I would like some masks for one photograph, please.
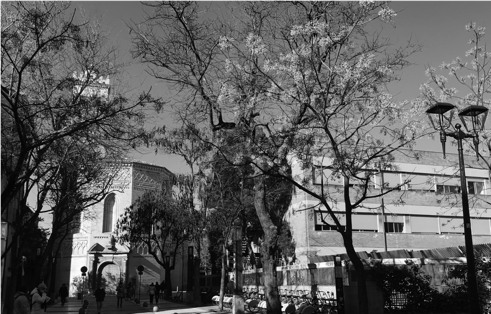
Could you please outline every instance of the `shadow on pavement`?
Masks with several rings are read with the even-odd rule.
[[[159,304],[151,304],[147,307],[143,307],[142,304],[150,301],[143,299],[141,304],[137,304],[133,301],[127,301],[123,300],[122,308],[116,308],[117,300],[116,296],[106,296],[102,307],[101,314],[113,314],[111,313],[125,314],[152,313],[155,306],[157,306],[156,313],[162,314],[201,313],[230,313],[230,310],[221,312],[218,311],[218,307],[215,305],[211,305],[196,307],[182,303],[177,303],[164,300],[159,300]],[[78,313],[82,305],[82,300],[78,300],[74,297],[71,297],[63,307],[58,299],[54,305],[48,306],[46,313],[54,313],[58,314],[67,313]],[[92,295],[84,297],[89,301],[88,314],[97,314],[97,309],[95,299]]]

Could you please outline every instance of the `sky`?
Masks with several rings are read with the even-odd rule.
[[[470,38],[470,33],[466,31],[465,25],[470,22],[475,22],[479,26],[484,26],[488,31],[485,41],[491,44],[491,1],[394,1],[390,6],[398,13],[394,20],[394,26],[386,24],[383,31],[395,45],[404,45],[409,39],[422,46],[421,51],[408,58],[413,64],[402,73],[401,81],[390,86],[391,91],[398,101],[415,99],[419,94],[419,86],[426,81],[425,71],[428,66],[437,68],[443,62],[450,62],[458,56],[463,57],[465,53],[470,47],[467,43]],[[149,11],[149,8],[144,8],[140,2],[130,1],[92,1],[84,2],[74,1],[73,6],[83,10],[91,17],[102,17],[102,25],[110,31],[110,40],[120,48],[121,57],[126,61],[131,61],[131,46],[130,35],[126,24],[144,20],[144,10]],[[141,148],[139,152],[132,153],[133,158],[165,167],[176,174],[189,171],[179,157],[160,154],[155,154],[154,149]],[[131,76],[132,83],[136,86],[151,87],[154,92],[161,96],[166,97],[166,89],[164,85],[147,75],[143,65],[134,64],[125,69]],[[417,149],[441,151],[441,146],[429,140],[418,142]],[[156,122],[165,124],[171,120],[163,114],[162,121]],[[451,153],[453,148],[447,148]]]

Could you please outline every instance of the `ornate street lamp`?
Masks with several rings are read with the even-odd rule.
[[[466,138],[472,138],[473,140],[477,158],[479,157],[478,150],[479,139],[478,132],[483,130],[488,110],[486,107],[474,105],[469,106],[459,112],[459,116],[464,126],[468,133],[463,132],[459,123],[455,124],[455,132],[449,132],[447,131],[451,126],[452,119],[455,106],[448,103],[437,103],[428,109],[426,112],[435,130],[440,131],[440,140],[442,144],[443,154],[445,159],[445,149],[446,135],[456,139],[458,143],[458,150],[462,199],[462,204],[464,227],[465,242],[468,274],[467,272],[470,309],[472,314],[480,314],[480,307],[476,277],[475,260],[473,248],[471,226],[466,179],[462,141]],[[468,123],[472,127],[472,131],[468,127]],[[439,118],[434,120],[435,114]]]

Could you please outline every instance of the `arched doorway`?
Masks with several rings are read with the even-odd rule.
[[[112,261],[105,261],[100,264],[97,270],[96,287],[101,287],[109,294],[113,294],[116,290],[117,286],[121,280],[124,280],[123,276],[123,271],[120,266],[117,262],[110,260]]]

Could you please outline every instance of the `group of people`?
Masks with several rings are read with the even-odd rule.
[[[14,297],[14,314],[40,314],[45,312],[47,302],[51,299],[46,295],[47,287],[44,282],[40,284],[29,293],[27,287],[23,286],[17,291]],[[130,283],[125,287],[122,282],[120,282],[116,289],[117,303],[117,308],[122,308],[122,302],[125,296],[134,291]],[[154,302],[158,304],[161,291],[165,283],[160,284],[156,282],[149,285],[148,294],[150,298],[150,305]],[[97,305],[97,313],[100,314],[101,312],[106,293],[103,288],[99,287],[94,293]],[[67,302],[67,298],[69,294],[68,287],[64,283],[57,292],[60,297],[62,307]],[[88,301],[85,299],[82,306],[79,310],[79,314],[85,314],[89,305]]]
[[[46,295],[47,287],[44,282],[40,284],[29,293],[27,287],[23,286],[18,289],[14,296],[14,314],[40,314],[45,312],[47,302],[51,299]]]
[[[105,290],[101,287],[100,287],[95,290],[94,294],[96,301],[97,309],[97,313],[100,314],[102,309],[103,304],[106,294]],[[85,299],[82,305],[82,306],[79,310],[79,314],[87,314],[87,310],[89,305],[89,301]]]
[[[158,303],[160,295],[161,289],[161,284],[160,286],[158,282],[155,282],[155,284],[153,283],[149,286],[149,290],[148,291],[150,299],[150,304],[153,304],[153,301],[155,297],[155,302]]]

